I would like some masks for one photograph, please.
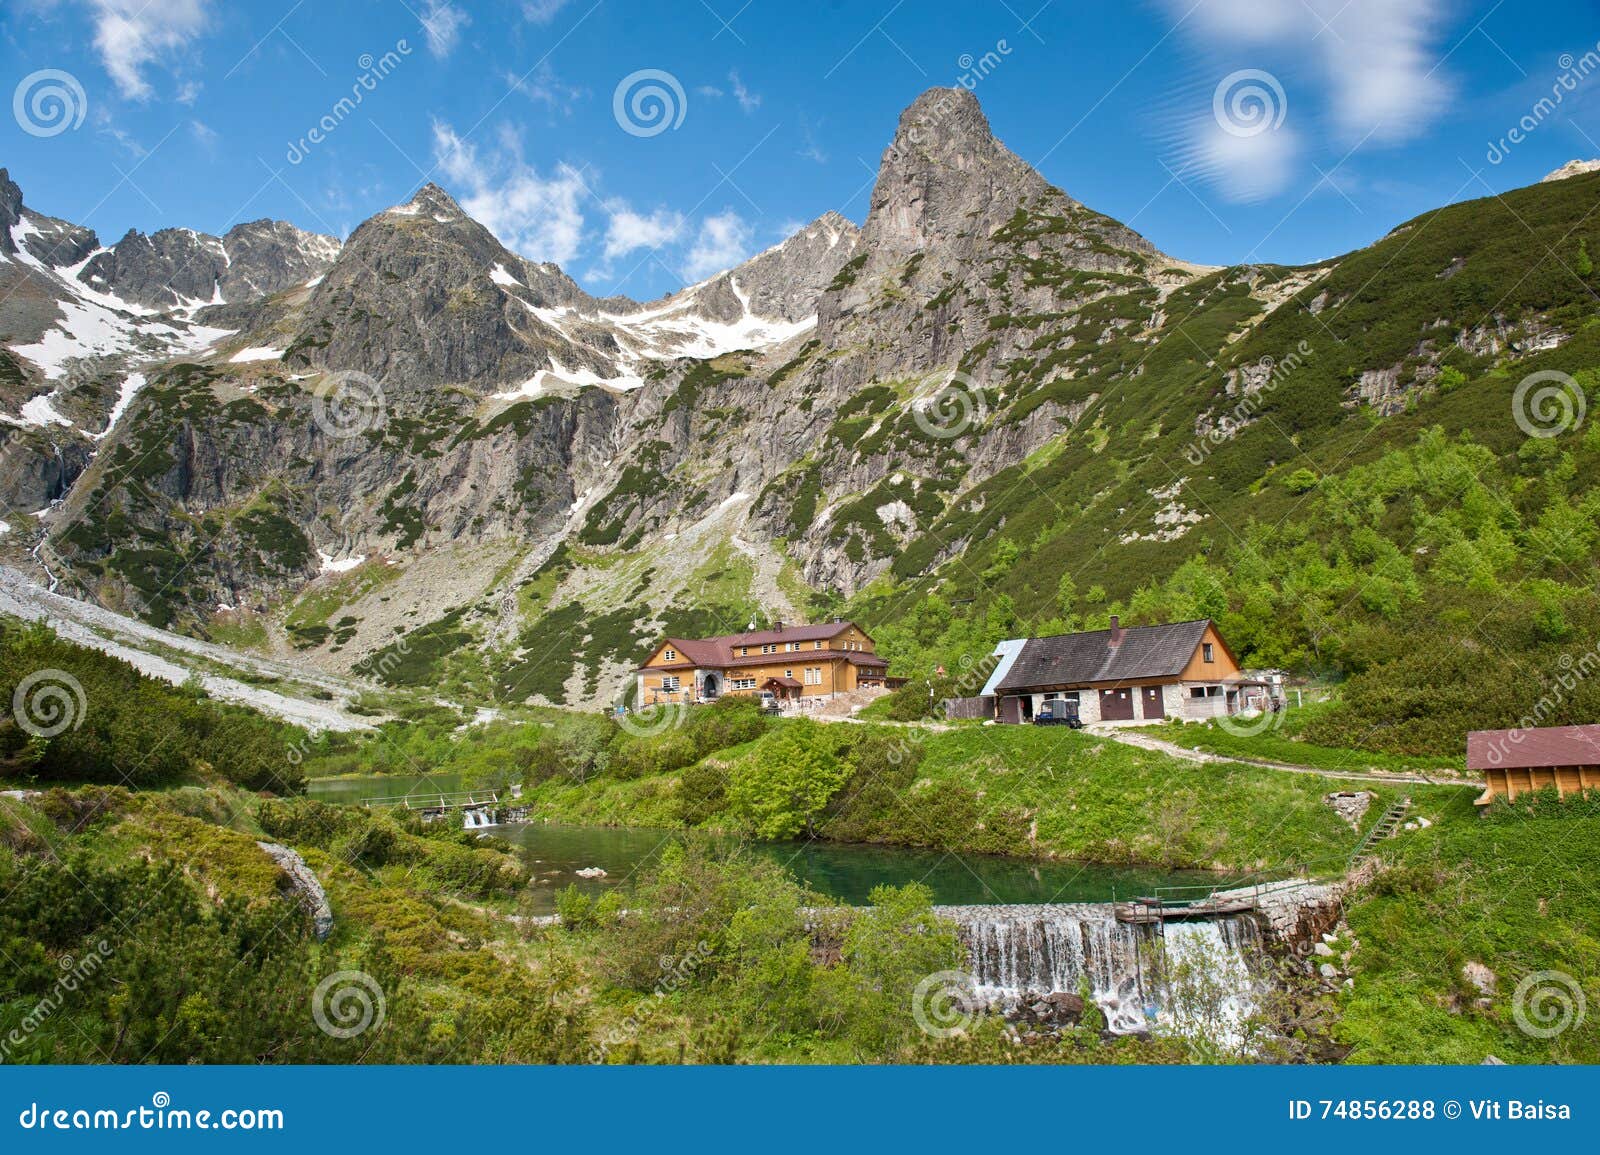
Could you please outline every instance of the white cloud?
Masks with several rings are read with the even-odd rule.
[[[470,23],[470,18],[465,11],[446,0],[426,0],[420,15],[430,52],[436,57],[447,57],[457,45],[463,27]]]
[[[604,242],[603,259],[608,263],[643,248],[653,249],[678,241],[683,234],[685,219],[682,214],[659,207],[648,215],[636,212],[619,199],[606,202],[606,207],[610,215]]]
[[[729,80],[733,94],[743,111],[748,114],[754,112],[761,104],[761,96],[750,92],[744,84],[736,71],[730,71]]]
[[[697,237],[686,258],[683,274],[690,282],[698,282],[743,262],[750,252],[752,229],[735,211],[729,209],[705,219],[701,224]]]
[[[508,73],[506,77],[508,85],[537,103],[545,104],[554,111],[571,112],[573,104],[587,94],[580,86],[568,84],[559,78],[547,61],[541,61],[530,73],[523,75]]]
[[[1208,114],[1193,123],[1181,152],[1181,164],[1174,171],[1179,179],[1188,181],[1193,173],[1212,181],[1225,200],[1250,204],[1269,198],[1286,189],[1294,173],[1294,165],[1301,151],[1299,140],[1291,128],[1281,127],[1254,135],[1240,136],[1226,131]]]
[[[525,18],[531,22],[542,24],[548,23],[566,7],[570,0],[523,0],[522,9]]]
[[[584,229],[582,201],[588,191],[581,173],[570,165],[558,164],[552,174],[544,177],[513,150],[503,150],[489,157],[481,156],[474,145],[461,139],[449,124],[436,120],[433,125],[435,163],[456,189],[462,208],[508,247],[533,260],[569,264],[580,250]]]
[[[1337,141],[1340,153],[1357,144],[1391,144],[1411,139],[1426,128],[1450,99],[1450,85],[1438,69],[1445,53],[1438,43],[1448,4],[1441,0],[1302,0],[1301,4],[1262,4],[1255,0],[1163,0],[1181,29],[1199,41],[1207,61],[1195,89],[1197,103],[1208,99],[1222,79],[1246,70],[1270,74],[1280,93],[1273,98],[1286,114],[1278,125],[1255,133],[1225,132],[1209,107],[1180,121],[1182,165],[1207,175],[1227,198],[1252,202],[1282,192],[1296,175],[1296,161],[1306,141],[1325,135]]]
[[[203,31],[208,21],[208,0],[161,0],[160,4],[146,0],[88,0],[94,23],[94,43],[104,65],[123,97],[130,99],[147,100],[152,90],[143,75],[144,68],[164,56],[184,48]]]
[[[208,125],[197,119],[190,121],[191,133],[197,142],[209,150],[214,149],[219,139],[219,134]]]

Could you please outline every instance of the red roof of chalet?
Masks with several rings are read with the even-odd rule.
[[[830,640],[852,627],[870,639],[868,634],[853,622],[839,621],[809,625],[799,625],[700,639],[666,637],[661,644],[673,647],[683,660],[650,669],[674,669],[769,664],[783,656],[784,652],[761,654],[758,647],[769,644],[804,643]],[[865,659],[856,664],[888,664],[874,655],[852,651],[835,651],[829,655],[849,653],[850,660]],[[758,652],[741,657],[734,652],[741,647],[750,647]],[[819,653],[823,651],[802,651],[806,653]]]
[[[1467,742],[1467,768],[1473,770],[1600,765],[1600,724],[1480,731],[1469,732]]]

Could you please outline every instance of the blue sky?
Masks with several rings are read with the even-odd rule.
[[[1387,0],[1143,0],[1113,3],[971,0],[961,2],[689,0],[653,4],[612,0],[301,0],[8,0],[0,35],[14,115],[0,119],[0,156],[34,208],[95,226],[103,240],[174,224],[220,233],[235,222],[269,215],[340,236],[430,178],[447,188],[514,250],[559,263],[593,291],[653,297],[756,252],[829,209],[863,220],[878,159],[904,106],[931,85],[971,84],[1001,139],[1071,195],[1131,224],[1171,255],[1207,263],[1311,261],[1369,243],[1406,218],[1443,203],[1526,185],[1573,157],[1600,157],[1600,16],[1592,3],[1544,2],[1535,21],[1520,4]],[[665,126],[630,110],[629,95],[654,85],[672,107]],[[68,120],[51,120],[50,87],[66,93]]]

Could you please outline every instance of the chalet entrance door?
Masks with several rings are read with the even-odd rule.
[[[1142,699],[1143,707],[1142,716],[1146,719],[1160,719],[1165,717],[1162,687],[1157,686],[1142,687]]]
[[[1099,691],[1101,719],[1109,721],[1130,720],[1135,719],[1133,692],[1130,687],[1120,689],[1104,689]]]

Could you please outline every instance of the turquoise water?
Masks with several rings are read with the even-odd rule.
[[[931,888],[939,905],[1106,902],[1147,894],[1156,886],[1214,884],[1226,879],[1208,872],[1050,862],[903,848],[820,842],[754,843],[753,851],[784,866],[799,880],[824,895],[848,904],[865,904],[872,887],[920,882]],[[533,824],[492,827],[490,833],[517,846],[534,875],[536,892],[549,897],[539,906],[553,910],[555,892],[573,884],[593,896],[627,882],[680,835],[679,831]],[[327,801],[354,802],[365,798],[426,791],[452,791],[462,788],[458,778],[441,774],[426,779],[391,776],[311,781],[311,795]],[[574,872],[596,866],[606,872],[605,878],[583,879]]]

